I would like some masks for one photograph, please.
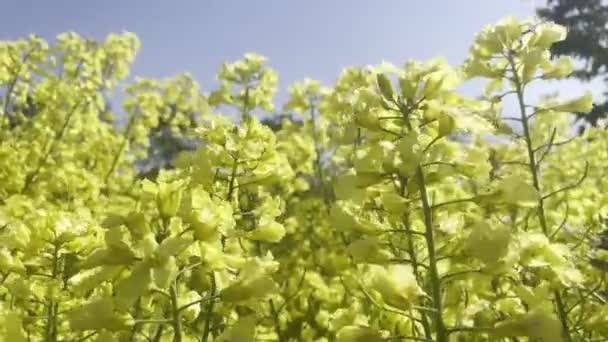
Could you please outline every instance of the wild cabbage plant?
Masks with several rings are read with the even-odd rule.
[[[440,59],[344,69],[332,87],[307,78],[290,86],[284,110],[295,114],[271,129],[257,118],[273,111],[278,76],[264,57],[250,52],[240,60],[223,64],[217,76],[221,86],[206,94],[188,73],[163,80],[138,79],[126,86],[125,119],[118,122],[107,104],[108,93],[123,84],[140,42],[129,32],[96,42],[73,33],[61,34],[53,47],[38,37],[0,43],[0,85],[2,89],[0,133],[0,341],[342,341],[602,341],[608,339],[608,309],[605,283],[608,259],[604,228],[608,198],[604,195],[608,137],[603,129],[588,129],[582,136],[573,136],[569,113],[590,111],[592,96],[530,99],[527,89],[533,84],[564,78],[573,71],[570,58],[551,59],[549,47],[565,38],[566,30],[556,24],[508,18],[478,33],[465,64],[455,67]],[[176,156],[170,166],[151,179],[139,177],[135,162],[147,157],[151,139],[161,126],[174,134],[197,142],[195,149]],[[458,85],[472,77],[488,80],[482,96],[473,98],[458,94]]]

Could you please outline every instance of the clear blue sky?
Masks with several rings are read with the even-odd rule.
[[[74,0],[2,0],[0,27],[0,39],[13,39],[36,33],[48,39],[61,32],[71,30],[99,39],[111,32],[130,31],[136,33],[142,41],[142,47],[132,71],[132,76],[153,77],[167,77],[183,71],[189,71],[198,79],[204,89],[208,90],[215,84],[214,76],[222,61],[238,59],[244,52],[253,51],[268,56],[271,66],[279,71],[281,88],[285,89],[290,82],[309,76],[331,84],[343,67],[356,64],[377,64],[384,60],[399,64],[410,58],[425,60],[436,56],[444,56],[452,63],[457,64],[463,62],[475,34],[485,25],[494,23],[501,18],[510,15],[525,18],[534,15],[534,4],[543,4],[544,0],[238,0],[129,0],[80,1]],[[554,85],[563,91],[580,93],[581,86],[574,81]],[[476,93],[480,87],[473,85],[463,88],[468,93]],[[277,105],[285,100],[285,90],[277,98]],[[596,93],[601,92],[601,87],[596,84]]]

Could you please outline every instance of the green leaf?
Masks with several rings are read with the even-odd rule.
[[[375,111],[370,110],[366,109],[364,110],[359,110],[355,112],[355,123],[361,127],[365,128],[371,131],[377,131],[381,129],[380,121]]]
[[[104,282],[113,279],[119,275],[122,270],[122,266],[113,266],[105,265],[98,268],[83,271],[75,275],[68,280],[68,283],[72,286],[72,290],[79,295],[84,296]]]
[[[451,115],[447,114],[444,114],[439,117],[438,128],[438,134],[440,137],[444,137],[449,135],[454,132],[456,128],[456,124],[455,120]]]
[[[378,73],[376,77],[378,86],[384,98],[388,101],[392,101],[394,96],[394,92],[391,81],[386,75],[382,73]]]
[[[151,270],[150,265],[146,262],[140,262],[134,266],[130,274],[125,278],[118,281],[115,287],[115,299],[116,307],[121,310],[126,310],[140,297],[145,294],[150,287],[152,278],[151,277]]]
[[[275,221],[274,219],[266,217],[261,217],[258,227],[247,235],[248,238],[255,241],[264,241],[273,243],[277,243],[281,241],[285,235],[286,231],[283,225]]]
[[[430,99],[435,98],[438,94],[438,93],[442,88],[444,84],[444,75],[437,73],[433,73],[427,78],[422,91],[422,94],[425,98]]]
[[[120,245],[110,249],[98,249],[94,251],[82,262],[81,267],[82,270],[93,268],[104,265],[132,265],[137,259],[136,255],[130,247],[125,244]]]
[[[125,219],[126,218],[121,215],[111,214],[106,217],[102,223],[101,222],[102,227],[110,229],[111,228],[117,227],[125,223]]]
[[[493,333],[499,337],[511,337],[524,336],[532,338],[541,339],[544,341],[559,342],[563,341],[561,334],[562,332],[561,324],[558,318],[553,314],[541,309],[533,309],[521,318],[511,319],[497,324],[494,328]]]
[[[518,176],[514,175],[506,178],[501,181],[499,187],[499,198],[506,203],[520,206],[531,207],[537,206],[540,199],[540,196],[537,190],[530,184],[523,180]]]
[[[143,213],[137,212],[132,212],[124,219],[124,223],[127,227],[134,238],[140,239],[151,231],[147,221]]]
[[[158,247],[156,251],[156,256],[158,260],[163,261],[167,260],[170,257],[179,255],[181,253],[193,243],[193,240],[190,238],[178,236],[175,236],[164,239]]]
[[[68,313],[67,315],[71,328],[75,331],[97,330],[118,331],[127,329],[133,324],[131,317],[127,315],[115,313],[114,304],[112,298],[105,298],[97,299],[76,308]]]
[[[553,107],[551,109],[556,111],[570,113],[586,113],[590,112],[593,106],[593,101],[592,96],[590,92],[587,92],[582,96],[563,103]]]
[[[222,299],[228,302],[240,303],[252,300],[260,299],[277,292],[279,290],[275,282],[268,276],[261,276],[256,278],[244,281],[238,282],[224,289],[220,294]]]
[[[399,83],[401,91],[401,96],[405,99],[411,101],[416,97],[418,89],[418,82],[404,77],[400,77],[399,79]]]
[[[544,68],[543,79],[559,79],[570,76],[574,69],[572,58],[569,56],[560,56],[553,64],[548,67]]]
[[[406,212],[408,208],[407,204],[408,202],[406,199],[399,195],[392,192],[385,192],[381,195],[380,199],[383,206],[388,212],[400,215]]]
[[[533,37],[530,43],[535,46],[545,49],[549,49],[554,43],[561,41],[565,39],[567,35],[567,31],[566,27],[553,23],[549,22],[541,25],[536,29]]]
[[[544,49],[534,49],[527,51],[523,58],[522,82],[525,84],[529,83],[535,76],[537,71],[543,62],[548,62],[549,58],[549,52]]]
[[[347,249],[353,258],[355,262],[360,263],[386,263],[391,259],[392,255],[386,249],[382,248],[377,238],[375,237],[365,237],[367,238],[360,239],[353,242],[347,247]]]
[[[18,258],[13,257],[8,249],[4,248],[5,247],[0,247],[0,271],[5,272],[17,272],[21,273],[21,272],[25,271],[25,267]]]
[[[349,325],[341,328],[337,334],[337,342],[381,342],[385,340],[379,332],[369,327],[361,326]]]
[[[178,268],[176,262],[176,257],[170,256],[162,261],[161,265],[156,266],[152,269],[154,282],[156,286],[162,289],[168,288],[171,284],[171,283],[175,278],[178,272]]]
[[[364,190],[359,188],[358,183],[358,179],[357,175],[353,169],[342,175],[334,181],[333,186],[334,192],[338,200],[349,200],[353,199],[356,201],[364,196]]]
[[[222,333],[216,340],[218,342],[255,342],[256,322],[257,321],[255,315],[247,315],[249,316],[242,317],[231,327]]]
[[[378,292],[381,296],[384,302],[396,308],[404,310],[409,310],[413,304],[418,301],[418,297],[424,293],[417,283],[411,267],[407,265],[390,265],[385,267],[375,266],[371,267],[371,273],[368,282],[368,286],[373,290]]]
[[[488,222],[480,221],[475,223],[471,227],[472,231],[469,236],[466,243],[466,248],[467,254],[481,260],[486,264],[493,265],[508,253],[509,245],[511,238],[511,233],[508,228],[500,225],[492,227]]]
[[[169,218],[176,215],[178,209],[181,201],[183,190],[182,186],[183,182],[181,181],[173,181],[175,182],[168,183],[162,182],[158,184],[158,208],[161,216],[165,218]]]

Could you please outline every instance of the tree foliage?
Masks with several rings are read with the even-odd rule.
[[[548,0],[546,7],[538,9],[538,15],[544,19],[555,22],[568,28],[568,36],[563,40],[553,45],[551,51],[555,56],[572,56],[583,62],[582,67],[575,71],[572,76],[583,80],[587,80],[597,77],[603,77],[607,82],[608,62],[608,3],[603,0]],[[598,120],[605,118],[608,112],[608,102],[595,104],[590,113],[578,113],[579,118],[594,126],[598,124]]]
[[[309,78],[291,85],[284,111],[295,114],[263,125],[252,113],[273,111],[278,75],[261,55],[250,53],[237,61],[223,64],[219,73],[220,87],[206,94],[187,73],[162,81],[139,79],[126,87],[127,125],[115,129],[103,95],[126,77],[140,42],[133,34],[111,35],[104,41],[91,41],[73,33],[60,35],[54,47],[37,37],[0,43],[0,83],[3,93],[0,140],[0,341],[375,341],[598,341],[608,339],[608,296],[605,283],[608,259],[604,230],[608,201],[604,171],[608,162],[608,132],[593,127],[580,136],[571,136],[569,113],[590,111],[591,96],[526,103],[526,89],[531,83],[566,77],[571,72],[569,59],[551,60],[549,49],[567,35],[562,25],[507,19],[481,30],[464,65],[454,68],[441,59],[345,69],[331,88]],[[170,169],[161,169],[153,180],[137,178],[136,160],[148,157],[151,136],[160,125],[176,136],[196,142],[195,148],[180,153]],[[455,91],[463,80],[480,77],[488,80],[482,99],[464,97]],[[503,118],[501,104],[506,96],[517,98],[519,116]],[[223,109],[240,113],[236,121],[222,114]],[[511,119],[521,122],[521,131],[507,124]]]

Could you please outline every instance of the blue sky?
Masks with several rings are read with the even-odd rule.
[[[484,26],[509,15],[526,18],[534,15],[533,6],[545,0],[313,0],[176,0],[172,1],[114,0],[95,1],[59,0],[2,0],[3,17],[0,21],[0,39],[13,39],[36,33],[48,39],[63,31],[74,30],[84,35],[100,38],[111,32],[130,31],[136,33],[142,41],[142,47],[132,70],[132,76],[163,78],[185,71],[191,72],[199,81],[204,90],[208,90],[215,85],[214,76],[222,61],[238,59],[246,52],[253,51],[267,56],[271,66],[279,71],[281,88],[285,89],[288,84],[308,76],[331,84],[344,66],[352,65],[375,64],[385,61],[400,64],[410,58],[424,60],[437,56],[444,56],[453,64],[462,63],[475,34]],[[537,94],[551,90],[559,90],[563,93],[581,93],[583,89],[591,89],[598,95],[603,88],[600,82],[582,85],[574,81],[546,85],[533,91]],[[474,94],[479,92],[479,82],[463,86],[463,92]],[[285,99],[285,90],[279,93],[276,103],[281,104]]]

